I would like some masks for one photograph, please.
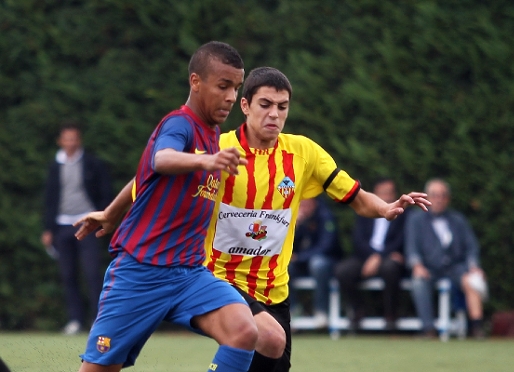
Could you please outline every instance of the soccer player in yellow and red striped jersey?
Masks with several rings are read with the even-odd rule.
[[[405,195],[393,203],[388,204],[376,196],[361,189],[360,183],[338,167],[332,157],[319,145],[304,136],[282,133],[288,113],[292,91],[291,86],[286,76],[274,68],[265,67],[252,70],[244,83],[241,107],[247,121],[237,129],[220,136],[220,148],[236,148],[247,161],[247,165],[238,167],[238,176],[222,173],[218,197],[206,239],[206,265],[216,276],[230,283],[240,292],[250,305],[259,330],[258,340],[250,371],[289,371],[290,365],[291,343],[287,268],[291,258],[295,226],[300,200],[315,197],[324,191],[336,202],[350,205],[358,214],[368,217],[384,217],[391,220],[403,212],[408,205],[416,204],[426,211],[429,204],[425,194],[415,192]]]

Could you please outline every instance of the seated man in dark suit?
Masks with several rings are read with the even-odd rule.
[[[364,315],[361,294],[358,288],[361,281],[375,276],[383,279],[385,283],[383,294],[384,317],[386,321],[386,329],[394,330],[397,315],[396,311],[398,302],[399,286],[404,270],[404,259],[403,254],[405,213],[392,221],[388,221],[384,218],[374,219],[357,216],[353,232],[353,254],[338,264],[335,269],[335,275],[339,282],[343,297],[351,307],[350,322],[350,330],[354,331],[358,328],[359,322]],[[373,192],[385,201],[389,203],[397,199],[395,182],[389,178],[383,178],[374,183]]]
[[[335,263],[342,258],[342,251],[340,247],[336,226],[336,220],[329,208],[323,201],[322,196],[316,198],[302,200],[299,207],[291,261],[288,269],[291,282],[302,276],[312,276],[316,281],[316,287],[313,298],[313,306],[316,328],[325,328],[328,324],[329,283]],[[296,290],[290,286],[289,297],[293,316],[300,312],[300,308]]]

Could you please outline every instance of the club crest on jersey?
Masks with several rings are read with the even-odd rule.
[[[251,224],[249,226],[249,230],[245,235],[246,237],[250,237],[255,240],[259,241],[267,238],[267,226],[263,226],[261,220],[256,220]]]
[[[277,189],[281,195],[285,198],[289,197],[289,195],[293,193],[295,188],[295,185],[293,181],[287,176],[286,176],[280,183],[277,188]]]
[[[97,342],[97,350],[101,353],[105,353],[109,351],[110,349],[110,345],[111,339],[107,337],[103,336],[99,336]]]
[[[217,196],[219,187],[220,185],[220,180],[216,178],[211,174],[208,178],[205,184],[206,185],[199,185],[196,193],[191,196],[195,197],[199,197],[198,196],[211,200],[215,200]]]

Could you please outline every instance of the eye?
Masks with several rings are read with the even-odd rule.
[[[279,110],[283,111],[287,109],[289,107],[287,106],[279,105],[278,108]]]
[[[262,103],[259,105],[263,108],[269,108],[270,106],[270,104]]]

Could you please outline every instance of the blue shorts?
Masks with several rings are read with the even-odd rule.
[[[246,304],[245,300],[231,285],[217,278],[204,266],[190,267],[167,267],[142,264],[126,253],[121,253],[110,264],[105,275],[103,289],[100,297],[98,314],[90,332],[85,353],[80,355],[83,360],[92,363],[104,365],[123,364],[124,367],[132,366],[145,343],[163,320],[181,325],[199,334],[203,334],[201,330],[192,327],[191,320],[194,316],[201,315],[229,304],[238,303]]]

